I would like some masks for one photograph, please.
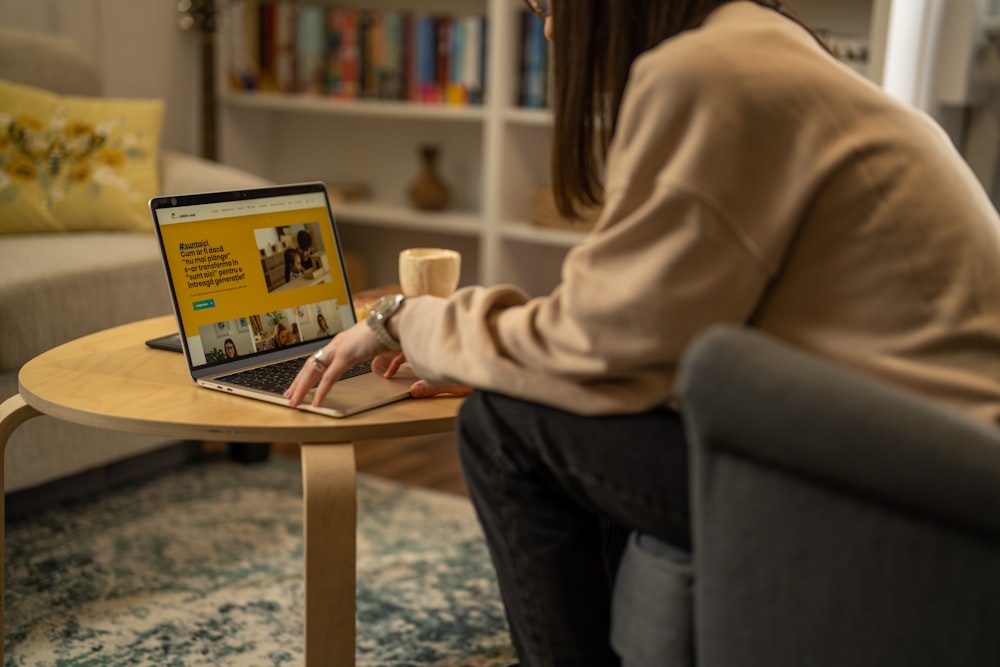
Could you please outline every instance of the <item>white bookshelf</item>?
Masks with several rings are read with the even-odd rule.
[[[441,245],[463,251],[462,284],[516,283],[532,294],[545,294],[558,282],[560,265],[567,251],[585,237],[584,233],[538,226],[528,221],[532,190],[549,184],[550,113],[517,107],[515,98],[520,57],[518,52],[520,0],[356,0],[338,5],[462,14],[485,13],[489,18],[487,97],[480,107],[453,107],[367,100],[341,101],[322,97],[230,91],[220,75],[220,155],[223,162],[248,169],[280,183],[312,180],[364,182],[371,191],[371,202],[334,206],[344,245],[365,255],[375,283],[395,282],[397,251],[411,245]],[[799,0],[795,7],[816,26],[868,39],[872,51],[869,76],[878,81],[890,0]],[[419,172],[418,147],[428,142],[440,146],[439,171],[452,188],[452,205],[446,213],[430,214],[413,210],[404,191]],[[225,42],[219,52],[225,57]]]
[[[886,51],[890,13],[893,0],[792,0],[791,5],[812,27],[848,40],[856,39],[868,44],[869,58],[867,66],[857,68],[875,82],[881,84]],[[911,2],[914,0],[894,0],[898,2]]]

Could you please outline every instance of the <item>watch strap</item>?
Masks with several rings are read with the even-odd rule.
[[[391,335],[386,327],[387,321],[399,308],[404,299],[403,295],[389,295],[379,299],[368,313],[366,321],[379,343],[391,350],[401,350],[400,342]]]
[[[398,350],[402,348],[398,340],[392,337],[386,328],[383,321],[379,319],[370,318],[366,321],[380,344],[391,350]]]

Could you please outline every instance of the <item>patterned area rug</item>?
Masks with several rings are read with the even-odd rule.
[[[300,469],[297,461],[273,456],[267,463],[244,465],[220,459],[191,465],[155,479],[67,505],[15,518],[7,523],[5,667],[45,667],[142,665],[201,666],[290,666],[303,664],[302,506]],[[497,667],[514,661],[494,576],[482,535],[469,501],[456,496],[409,487],[362,474],[358,481],[358,539],[357,666],[362,667]]]

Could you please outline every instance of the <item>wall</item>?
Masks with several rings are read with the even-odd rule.
[[[177,3],[170,0],[0,0],[0,25],[20,27],[70,36],[76,39],[102,74],[105,95],[122,97],[162,98],[166,100],[166,113],[161,144],[165,147],[192,153],[199,153],[199,89],[199,34],[179,29]]]

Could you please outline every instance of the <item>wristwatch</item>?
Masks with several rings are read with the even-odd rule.
[[[389,332],[386,327],[387,320],[396,313],[405,298],[403,294],[389,294],[381,297],[372,305],[367,314],[366,321],[378,341],[387,348],[393,350],[401,349],[400,343]]]

